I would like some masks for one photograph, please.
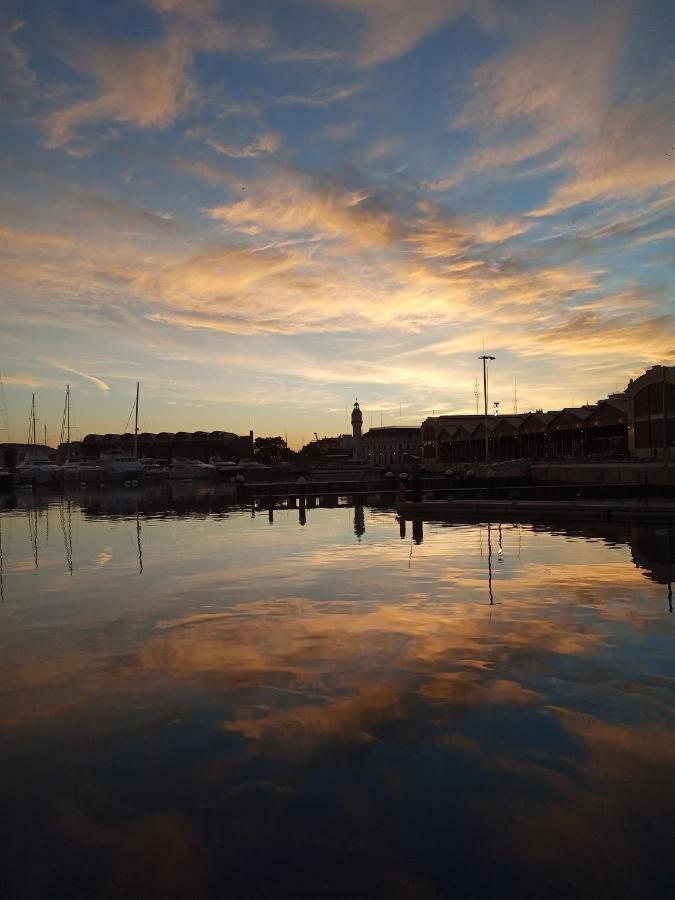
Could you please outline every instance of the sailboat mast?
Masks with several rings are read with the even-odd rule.
[[[134,458],[138,459],[138,422],[139,400],[139,382],[137,382],[136,392],[135,413],[135,420],[134,443]]]
[[[37,441],[36,434],[35,402],[35,395],[36,394],[32,393],[31,412],[30,416],[29,437],[29,444],[36,445]]]
[[[66,458],[66,462],[70,462],[70,412],[69,389],[69,384],[67,384],[66,395],[66,435],[67,443]]]

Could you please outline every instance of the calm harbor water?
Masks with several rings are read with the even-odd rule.
[[[179,485],[167,492],[115,491],[52,498],[28,494],[0,500],[0,898],[22,898],[519,897],[673,897],[675,797],[675,620],[669,595],[671,535],[658,529],[469,524],[400,523],[392,511],[351,506],[263,511],[230,507],[215,492]]]

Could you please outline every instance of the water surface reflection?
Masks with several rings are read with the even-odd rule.
[[[216,492],[181,489],[174,493],[127,491],[54,498],[19,496],[0,514],[0,786],[2,797],[0,895],[10,897],[167,897],[382,896],[405,897],[671,896],[675,772],[673,617],[670,613],[671,533],[615,526],[558,530],[505,523],[448,525],[399,522],[391,511],[351,506],[346,498],[251,514]]]

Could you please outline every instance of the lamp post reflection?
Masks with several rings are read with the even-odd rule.
[[[4,603],[4,564],[3,557],[2,534],[2,519],[0,516],[0,603]]]
[[[488,604],[491,608],[496,605],[500,605],[500,603],[494,600],[493,588],[492,551],[491,523],[487,523],[487,546],[488,550],[487,554],[488,566],[488,586],[489,602]],[[499,526],[499,550],[501,553],[501,523]],[[491,619],[492,611],[490,608],[490,621]]]
[[[669,613],[673,613],[672,584],[671,541],[671,533],[670,528],[666,528],[666,542],[667,564],[667,592]]]

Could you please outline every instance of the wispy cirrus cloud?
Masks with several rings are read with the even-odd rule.
[[[420,0],[413,4],[405,0],[306,0],[306,2],[317,3],[330,7],[335,11],[351,15],[357,20],[357,35],[353,55],[359,67],[366,68],[396,59],[408,52],[425,38],[446,24],[465,14],[470,14],[485,18],[489,15],[491,4],[486,0],[470,3],[465,0]]]
[[[212,139],[208,139],[207,144],[219,153],[234,159],[248,159],[257,157],[262,155],[278,153],[282,145],[282,140],[281,135],[271,132],[267,132],[260,135],[252,141],[246,144],[240,145],[231,144],[218,140]]]
[[[353,85],[351,86],[341,86],[320,90],[315,90],[308,94],[283,95],[275,101],[281,105],[295,105],[313,107],[317,107],[326,106],[350,99],[362,91],[363,87],[360,85]]]
[[[54,380],[38,376],[32,373],[18,372],[2,372],[2,383],[7,386],[14,386],[31,388],[52,387],[58,384]]]
[[[105,122],[117,123],[142,129],[167,127],[196,99],[200,86],[192,71],[195,54],[199,52],[215,54],[258,52],[269,46],[269,27],[259,22],[236,21],[220,16],[220,5],[209,1],[177,2],[170,0],[149,0],[148,4],[160,17],[160,37],[143,41],[114,43],[101,38],[94,40],[71,31],[59,50],[64,60],[83,81],[78,91],[82,98],[49,112],[44,119],[48,147],[62,147],[72,142],[81,126]]]
[[[251,196],[237,202],[213,207],[207,212],[211,218],[235,229],[240,227],[251,233],[276,232],[294,234],[305,232],[314,235],[342,237],[356,244],[372,246],[385,245],[389,242],[392,219],[390,213],[368,191],[358,187],[348,190],[328,178],[318,180],[299,172],[281,171],[278,176],[257,184]]]
[[[0,26],[2,33],[0,40],[0,99],[9,107],[21,102],[27,92],[37,85],[37,75],[31,67],[27,50],[20,43],[20,34],[25,25],[25,20],[21,18],[6,18],[0,14]]]
[[[54,362],[50,365],[63,371],[71,373],[79,377],[89,381],[104,393],[108,393],[110,390],[110,386],[104,381],[96,376],[94,376],[68,366]]]
[[[319,63],[337,61],[344,55],[342,50],[323,49],[319,47],[305,46],[292,49],[277,50],[270,57],[270,61],[275,63],[302,62]]]
[[[578,19],[571,9],[552,14],[547,10],[541,19],[517,20],[518,31],[503,53],[482,63],[473,73],[468,98],[461,112],[452,119],[453,128],[473,130],[478,144],[455,176],[458,181],[470,174],[511,168],[557,149],[569,150],[569,141],[587,140],[597,127],[598,119],[609,107],[616,87],[617,73],[624,45],[627,12],[625,6],[616,8],[609,19],[602,9]],[[453,177],[451,173],[442,188],[452,186]]]
[[[86,123],[108,121],[132,125],[139,128],[166,127],[175,119],[180,109],[194,93],[195,87],[189,73],[192,49],[184,34],[175,31],[156,41],[133,45],[116,45],[97,42],[73,44],[67,58],[69,63],[86,81],[89,96],[48,114],[45,123],[49,147],[60,147],[72,140],[78,128]]]
[[[672,91],[663,85],[635,90],[630,97],[609,107],[596,123],[593,134],[588,143],[575,153],[571,162],[571,174],[556,187],[547,203],[531,213],[535,216],[550,216],[583,203],[613,200],[618,198],[639,199],[654,193],[662,196],[668,191],[672,200],[675,184],[675,168],[673,150],[675,130],[675,112],[672,102]]]

